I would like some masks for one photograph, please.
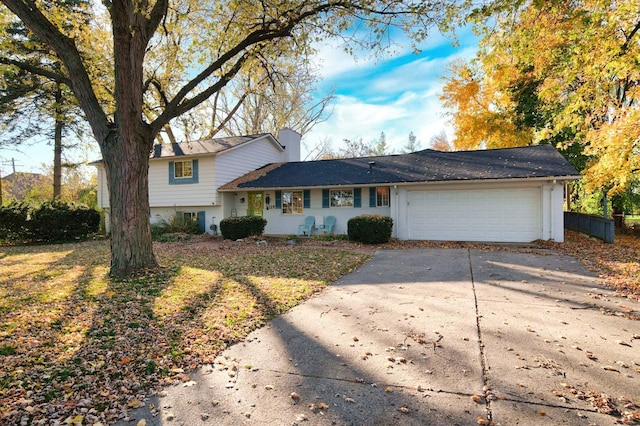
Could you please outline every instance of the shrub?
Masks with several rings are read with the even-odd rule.
[[[159,241],[164,234],[173,234],[177,233],[184,234],[199,234],[200,232],[197,222],[181,215],[176,214],[172,216],[167,220],[164,218],[158,222],[151,224],[152,239]]]
[[[15,202],[7,206],[0,206],[0,240],[14,240],[12,241],[28,239],[30,235],[29,224],[28,222],[29,218],[30,208],[28,204]]]
[[[98,232],[100,224],[100,215],[97,210],[73,203],[68,203],[61,201],[56,200],[45,202],[31,211],[29,222],[29,226],[32,238],[37,240],[50,241],[60,241],[84,238],[91,234]]]
[[[391,236],[393,224],[392,218],[378,215],[359,215],[348,220],[348,235],[350,240],[360,242],[367,244],[379,244],[388,242]]]
[[[230,239],[235,240],[251,236],[262,234],[267,223],[267,221],[261,217],[251,216],[247,216],[243,217],[232,217],[224,219],[220,221],[220,231],[224,239]]]

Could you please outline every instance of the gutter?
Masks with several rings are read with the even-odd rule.
[[[399,187],[432,185],[437,186],[458,184],[495,183],[517,183],[537,181],[545,182],[548,181],[565,182],[582,179],[582,175],[571,175],[567,176],[549,176],[543,177],[521,178],[491,179],[480,179],[436,181],[404,182],[353,183],[343,184],[328,184],[309,186],[300,185],[296,186],[280,186],[258,187],[238,187],[231,189],[218,189],[218,192],[260,191],[275,190],[302,189],[346,188],[359,187],[376,187],[390,185],[396,185]]]

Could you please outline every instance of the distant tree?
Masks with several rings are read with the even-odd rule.
[[[441,130],[441,132],[433,136],[430,140],[430,148],[435,150],[442,151],[454,151],[454,148],[449,140],[445,132]]]
[[[401,152],[404,153],[408,153],[415,152],[419,150],[420,150],[420,143],[418,142],[416,137],[414,133],[410,131],[408,138],[407,144],[402,147]]]
[[[389,149],[386,139],[386,134],[382,131],[378,139],[373,141],[370,146],[371,155],[380,156],[392,154],[392,150]]]
[[[306,142],[302,142],[304,149],[308,152],[303,161],[311,161],[318,160],[335,158],[335,154],[332,148],[332,142],[330,138],[324,138],[318,143],[312,147],[308,146]]]
[[[63,149],[72,146],[62,141],[71,134],[82,137],[87,128],[82,116],[82,112],[66,80],[60,76],[63,65],[48,45],[40,41],[21,21],[10,15],[3,7],[0,11],[0,129],[0,144],[11,145],[20,145],[44,137],[53,142],[53,198],[59,198],[61,194],[63,159]],[[66,0],[55,4],[61,18],[58,24],[66,28],[80,31],[86,23],[85,15],[90,3],[86,0]]]
[[[343,139],[343,144],[338,150],[337,154],[334,158],[351,158],[364,157],[374,155],[371,145],[364,143],[361,137],[356,140]]]

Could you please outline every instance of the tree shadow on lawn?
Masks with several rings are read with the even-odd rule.
[[[282,281],[281,288],[297,281],[305,286],[294,301],[271,303],[269,297],[260,297],[251,283],[268,268],[251,268],[238,256],[211,252],[191,253],[156,247],[160,263],[168,266],[159,272],[127,280],[113,280],[108,277],[108,242],[89,242],[55,247],[52,251],[56,255],[30,269],[27,256],[37,256],[45,247],[17,248],[14,265],[3,259],[0,268],[15,267],[14,274],[0,274],[0,291],[13,297],[0,309],[0,356],[4,365],[0,375],[0,420],[19,423],[22,417],[32,421],[77,419],[80,415],[87,421],[112,421],[122,416],[124,408],[137,406],[147,391],[186,377],[184,372],[211,361],[218,352],[264,322],[324,285],[321,281],[309,285],[304,278],[289,278],[286,268],[277,276],[263,278]],[[351,259],[336,274],[345,273],[365,257],[342,254]],[[15,268],[24,259],[25,268]],[[281,257],[276,251],[272,256]]]

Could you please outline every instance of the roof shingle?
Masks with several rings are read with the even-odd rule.
[[[214,154],[250,141],[269,135],[268,133],[253,135],[227,137],[196,141],[167,144],[159,144],[154,146],[150,156],[151,159],[164,158],[182,156],[210,154]]]
[[[221,190],[318,187],[323,186],[365,185],[402,183],[485,180],[496,179],[521,179],[551,177],[556,178],[575,178],[578,174],[574,167],[551,145],[539,145],[525,147],[485,150],[445,152],[428,149],[408,154],[384,156],[271,164],[266,166],[268,170],[259,169],[253,172],[251,176],[245,175],[221,187]]]

